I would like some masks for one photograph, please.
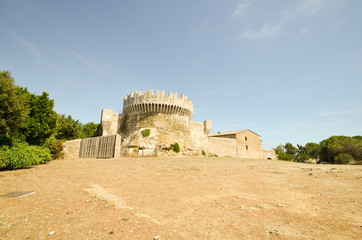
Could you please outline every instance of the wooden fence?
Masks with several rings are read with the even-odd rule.
[[[115,154],[116,136],[117,135],[111,135],[107,136],[104,136],[85,139],[81,139],[79,154],[79,158],[113,158]]]

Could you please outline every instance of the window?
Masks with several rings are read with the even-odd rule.
[[[248,150],[248,145],[246,145],[246,150]]]
[[[245,136],[245,141],[247,141],[247,136]]]

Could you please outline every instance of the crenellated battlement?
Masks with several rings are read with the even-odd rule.
[[[169,96],[165,95],[165,91],[161,91],[157,90],[157,94],[153,94],[153,90],[147,91],[137,91],[133,92],[125,97],[123,103],[123,113],[130,113],[132,112],[139,113],[156,112],[168,114],[173,114],[186,115],[191,119],[193,112],[193,104],[191,100],[186,96],[185,97],[182,93],[180,98],[177,97],[178,93],[169,92]]]

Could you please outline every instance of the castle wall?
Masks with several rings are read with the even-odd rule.
[[[187,116],[185,116],[174,114],[166,114],[154,112],[149,112],[145,113],[131,113],[123,114],[121,124],[119,128],[119,132],[123,135],[127,135],[131,134],[141,128],[155,128],[168,130],[172,131],[174,130],[185,131],[189,131],[189,121]]]
[[[164,91],[158,91],[154,95],[152,90],[142,92],[138,91],[131,93],[124,98],[123,107],[123,114],[119,120],[118,131],[122,136],[123,141],[122,146],[126,155],[161,155],[167,151],[177,142],[180,146],[182,152],[189,151],[193,149],[194,142],[191,144],[190,135],[191,129],[190,122],[193,112],[193,104],[189,98],[183,95],[178,99],[177,93],[170,93],[167,97]],[[143,137],[141,133],[142,129],[150,129],[153,136]],[[196,144],[201,141],[195,140]],[[194,133],[199,132],[197,129]]]
[[[122,115],[118,113],[114,113],[113,110],[109,109],[103,109],[102,111],[101,118],[102,132],[102,136],[112,135],[117,133],[118,131],[119,119],[121,116]]]
[[[208,142],[207,137],[207,136],[205,133],[205,123],[202,123],[190,121],[189,126],[190,124],[190,144],[194,149],[198,149],[201,153],[202,150],[206,151]]]
[[[274,150],[264,150],[262,151],[263,155],[263,159],[267,159],[276,160],[276,154]]]
[[[131,93],[124,98],[122,114],[115,113],[109,109],[103,109],[101,119],[103,136],[119,133],[121,137],[116,144],[121,146],[120,151],[117,155],[147,156],[173,155],[172,146],[177,142],[180,146],[181,153],[185,155],[198,155],[203,150],[208,153],[223,156],[228,156],[248,158],[268,158],[275,159],[275,152],[272,150],[263,150],[260,136],[250,130],[232,131],[219,134],[210,134],[213,136],[208,137],[211,127],[211,121],[207,120],[202,123],[191,121],[193,113],[193,104],[189,98],[183,95],[179,98],[176,93],[171,93],[167,96],[164,91],[158,91],[154,95],[152,90],[142,92],[138,91]],[[142,130],[149,129],[151,133],[149,136],[142,136]]]
[[[190,135],[189,122],[187,116],[174,115],[168,114],[158,113],[154,113],[133,113],[123,114],[122,122],[120,126],[119,130],[121,134],[125,139],[128,145],[139,145],[142,140],[141,136],[139,133],[141,129],[154,129],[150,132],[155,132],[155,139],[157,136],[157,142],[153,141],[155,145],[161,145],[168,146],[176,143],[177,141],[182,148],[187,148],[189,144]]]
[[[79,154],[81,139],[77,139],[75,140],[71,140],[63,143],[63,147],[64,147],[63,151],[66,158],[69,159],[74,159],[78,158]]]
[[[208,144],[207,153],[219,155],[217,156],[226,156],[237,157],[236,146],[237,143],[235,139],[225,138],[213,137],[209,137],[208,140]]]
[[[168,96],[165,95],[165,91],[159,91],[155,94],[153,94],[153,90],[148,91],[143,92],[137,91],[130,94],[125,97],[123,103],[123,113],[131,113],[129,112],[138,113],[157,112],[161,113],[170,114],[175,114],[179,115],[188,116],[189,120],[192,118],[193,112],[193,104],[190,99],[182,94],[180,98],[176,97],[179,94],[170,92]]]

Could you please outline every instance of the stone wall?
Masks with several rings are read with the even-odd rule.
[[[103,109],[102,112],[101,117],[102,135],[103,136],[112,135],[117,133],[118,131],[119,120],[122,116],[122,115],[118,113],[114,113],[113,110],[109,109]]]
[[[68,141],[64,143],[63,144],[63,149],[64,157],[71,159],[75,159],[78,158],[79,154],[81,139],[77,139],[75,140]]]
[[[131,93],[124,98],[122,114],[115,113],[109,109],[103,109],[101,121],[102,131],[103,136],[119,133],[122,137],[120,155],[135,156],[149,156],[172,155],[172,146],[177,142],[180,146],[181,154],[188,155],[200,155],[202,150],[222,156],[230,156],[248,158],[261,158],[273,156],[271,151],[264,152],[261,145],[261,139],[259,135],[249,130],[233,131],[225,133],[221,136],[213,134],[213,138],[208,136],[212,126],[210,119],[202,123],[191,121],[193,113],[193,104],[187,96],[182,95],[179,98],[177,93],[171,93],[167,96],[164,91],[158,91],[155,95],[151,89],[150,91],[138,91]],[[150,129],[152,135],[144,137],[141,133],[145,129]]]
[[[205,133],[205,123],[202,123],[190,121],[189,126],[190,124],[190,145],[191,145],[193,149],[197,149],[201,152],[202,150],[206,151],[207,147],[207,136]]]
[[[115,151],[114,156],[116,158],[118,158],[122,156],[121,153],[121,142],[122,140],[121,135],[117,134],[116,135]]]
[[[170,114],[187,115],[191,120],[193,113],[193,104],[190,99],[182,94],[180,98],[178,98],[177,93],[170,92],[169,95],[165,95],[165,91],[159,91],[155,94],[153,94],[153,90],[143,92],[137,91],[130,94],[125,97],[123,103],[123,113],[136,112],[140,113],[141,112],[145,113],[148,112],[160,112]]]
[[[211,137],[209,138],[208,139],[208,143],[207,154],[215,154],[219,156],[224,156],[237,157],[236,146],[236,141],[235,139],[225,138],[217,138]]]
[[[213,152],[220,156],[231,156],[243,158],[264,159],[275,159],[275,154],[274,150],[262,150],[261,136],[247,129],[246,130],[234,131],[227,132],[215,134],[211,134],[208,139],[209,149],[210,152]]]
[[[171,114],[156,113],[150,112],[152,113],[129,113],[123,114],[122,121],[119,131],[124,140],[122,145],[127,146],[138,146],[139,148],[152,149],[156,152],[160,150],[165,149],[178,142],[182,151],[190,147],[190,135],[189,122],[187,116],[184,116],[175,114],[171,115]],[[145,138],[139,133],[144,129],[151,129],[151,136]],[[150,154],[149,149],[142,152],[143,156],[146,151],[149,156]],[[142,144],[148,147],[141,146]],[[150,147],[152,143],[153,147]],[[160,147],[160,149],[155,148]]]
[[[274,150],[263,150],[263,159],[267,159],[276,160],[276,154]]]

